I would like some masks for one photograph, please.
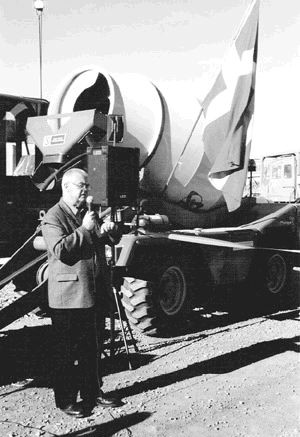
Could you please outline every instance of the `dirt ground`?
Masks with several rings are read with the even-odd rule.
[[[139,351],[135,352],[132,344],[129,340],[130,358],[135,369],[129,370],[121,336],[116,339],[116,356],[103,358],[104,392],[121,396],[123,404],[120,408],[103,409],[98,406],[89,418],[73,419],[55,408],[49,377],[51,365],[51,326],[49,318],[39,318],[35,315],[27,315],[0,331],[0,437],[55,436],[66,436],[173,437],[181,436],[188,437],[290,437],[300,435],[300,407],[299,313],[297,305],[270,311],[255,308],[241,299],[238,305],[220,304],[217,299],[212,304],[209,311],[201,309],[195,310],[190,320],[179,327],[177,332],[163,338],[147,337],[134,333]],[[0,296],[0,308],[15,298],[12,284],[8,285]],[[299,288],[298,279],[294,286]]]

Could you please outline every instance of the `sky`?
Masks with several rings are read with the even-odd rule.
[[[69,1],[45,0],[42,21],[43,97],[49,100],[64,77],[81,66],[96,65],[111,73],[136,73],[147,77],[158,86],[172,82],[203,100],[219,71],[225,54],[251,1],[247,0],[77,0]],[[260,0],[260,14],[255,112],[253,132],[252,157],[300,150],[299,132],[300,68],[300,0]],[[39,56],[38,19],[31,0],[11,0],[0,2],[0,61],[1,93],[34,97],[39,97]]]

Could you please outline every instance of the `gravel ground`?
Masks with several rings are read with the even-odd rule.
[[[209,312],[195,311],[188,323],[170,337],[154,338],[134,334],[139,350],[137,354],[130,343],[130,355],[135,370],[129,370],[121,336],[116,339],[117,353],[115,357],[107,357],[102,360],[104,369],[104,391],[121,396],[123,403],[121,407],[113,409],[96,408],[92,416],[82,419],[74,419],[55,409],[49,376],[51,366],[51,324],[49,318],[40,318],[32,314],[23,317],[0,331],[1,372],[0,381],[0,437],[55,436],[122,436],[145,437],[155,436],[216,437],[290,437],[300,435],[299,409],[300,405],[299,314],[297,305],[272,312],[245,309],[236,311],[226,310],[215,305]],[[18,297],[10,283],[0,294],[0,308]]]

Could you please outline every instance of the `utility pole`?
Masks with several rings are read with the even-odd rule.
[[[38,19],[39,35],[39,73],[40,93],[40,97],[42,100],[43,95],[43,91],[42,72],[42,16],[44,7],[44,3],[43,0],[35,0],[34,3],[34,8],[35,8]]]

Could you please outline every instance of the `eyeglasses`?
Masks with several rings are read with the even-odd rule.
[[[75,186],[81,190],[84,188],[88,190],[90,186],[88,183],[82,183],[76,184],[78,183],[71,182],[71,184]]]

